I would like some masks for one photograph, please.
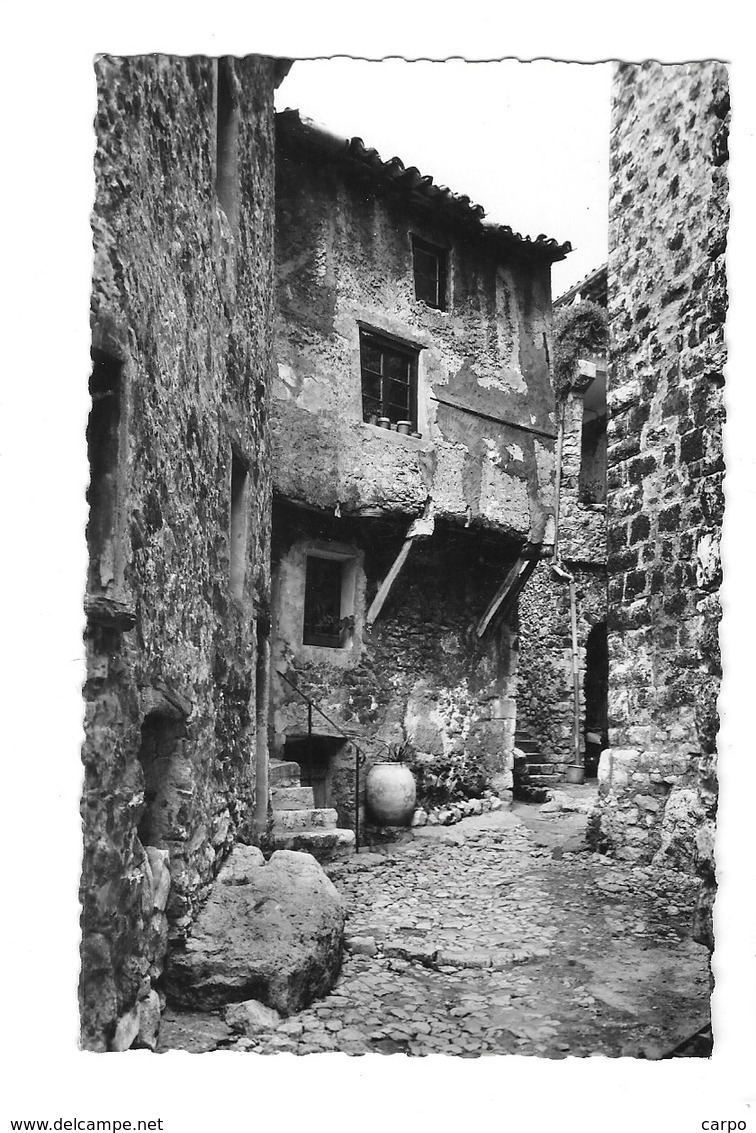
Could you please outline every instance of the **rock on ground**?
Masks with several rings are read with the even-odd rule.
[[[338,892],[315,859],[307,853],[277,850],[266,864],[259,849],[237,845],[220,872],[208,900],[184,949],[170,954],[165,974],[165,988],[170,1003],[194,1009],[211,1009],[253,998],[285,1015],[301,1010],[317,997],[325,995],[333,985],[341,965],[345,911]]]

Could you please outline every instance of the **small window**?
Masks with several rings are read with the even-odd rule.
[[[364,421],[375,423],[379,418],[388,418],[392,424],[407,420],[415,430],[417,426],[417,351],[367,331],[360,331],[360,339],[363,416]]]
[[[447,271],[448,253],[446,249],[433,245],[414,236],[412,240],[415,293],[417,299],[436,309],[447,310]]]
[[[304,623],[303,644],[342,649],[346,642],[349,618],[343,617],[342,602],[345,560],[311,556],[307,556],[304,604]]]
[[[89,550],[89,591],[94,594],[109,593],[121,583],[123,567],[119,535],[119,502],[121,398],[122,366],[120,361],[97,349],[92,349],[93,366],[89,386],[92,402],[87,429],[88,454],[90,466],[90,482],[87,492],[89,515],[86,532]]]
[[[230,527],[230,589],[235,598],[242,600],[244,593],[247,552],[247,517],[248,473],[241,461],[236,455],[232,453]]]
[[[603,416],[585,420],[582,427],[581,444],[581,464],[579,478],[579,502],[590,504],[606,503],[607,453],[607,416]]]
[[[216,110],[216,191],[217,197],[230,223],[235,226],[238,219],[239,194],[238,173],[238,143],[239,121],[238,104],[235,91],[235,80],[232,60],[227,57],[219,60],[217,66]]]

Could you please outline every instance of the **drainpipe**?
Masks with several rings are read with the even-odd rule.
[[[580,688],[575,581],[574,576],[563,568],[560,557],[559,540],[562,459],[564,435],[564,423],[566,404],[566,398],[562,403],[557,445],[555,518],[554,557],[551,568],[552,573],[559,581],[568,583],[569,587],[573,689],[573,766],[582,767],[580,736]]]
[[[270,623],[267,618],[259,617],[257,625],[256,709],[255,797],[255,828],[258,838],[262,838],[267,830],[269,786],[268,736],[271,666],[271,648]]]

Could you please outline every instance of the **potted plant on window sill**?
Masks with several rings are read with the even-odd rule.
[[[368,810],[375,821],[382,825],[397,826],[409,826],[416,803],[416,785],[414,775],[408,764],[413,754],[413,748],[409,742],[390,746],[385,759],[374,764],[366,779],[366,802]]]

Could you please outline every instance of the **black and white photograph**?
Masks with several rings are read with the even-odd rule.
[[[734,583],[747,576],[748,540],[733,554],[728,532],[753,522],[734,490],[745,465],[732,443],[731,275],[731,127],[741,112],[725,54],[520,54],[305,52],[246,39],[243,51],[217,42],[120,50],[113,34],[90,53],[85,218],[89,232],[75,366],[58,353],[41,320],[27,346],[76,406],[66,447],[77,470],[66,570],[75,592],[55,601],[80,634],[66,637],[71,742],[45,782],[74,841],[55,923],[69,922],[68,1050],[96,1082],[97,1105],[15,1100],[10,1128],[113,1129],[301,1128],[293,1113],[214,1110],[198,1083],[218,1068],[238,1093],[272,1087],[332,1108],[335,1081],[371,1080],[371,1095],[344,1099],[329,1128],[416,1124],[426,1111],[416,1095],[404,1122],[390,1083],[431,1096],[438,1129],[457,1128],[444,1104],[444,1079],[514,1084],[520,1065],[535,1095],[575,1073],[587,1092],[607,1067],[628,1082],[692,1082],[723,1106],[683,1099],[695,1116],[680,1125],[615,1115],[594,1099],[582,1128],[746,1130],[755,1120],[742,1039],[728,1040],[724,997],[754,999],[753,917],[728,946],[723,911],[754,900],[733,882],[733,852],[720,836],[749,740],[735,736],[728,692],[738,620]],[[52,516],[46,555],[27,554],[31,573],[60,554],[53,468],[41,447],[34,452],[33,522]],[[195,1115],[172,1124],[172,1074],[202,1093]],[[55,714],[39,676],[18,660],[40,718]],[[44,590],[29,605],[39,671]],[[511,1124],[486,1112],[481,1088],[466,1123]],[[24,419],[54,414],[42,395]],[[139,1094],[139,1075],[167,1087]],[[751,958],[742,975],[728,955]]]

